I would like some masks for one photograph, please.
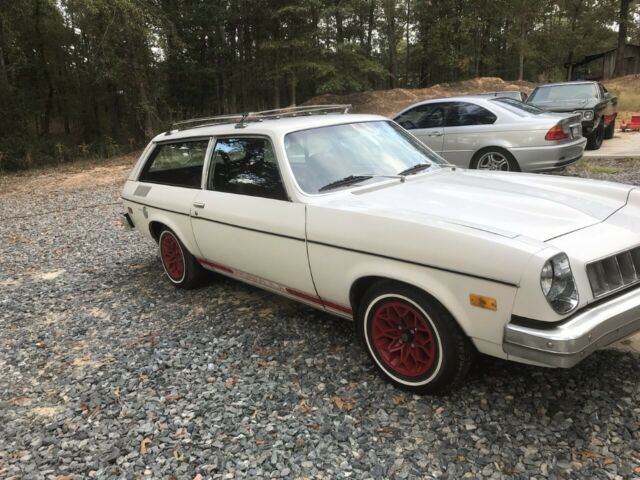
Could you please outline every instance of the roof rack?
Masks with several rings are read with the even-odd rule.
[[[276,119],[292,117],[316,115],[322,114],[324,115],[332,113],[337,114],[347,114],[351,108],[351,104],[334,104],[332,105],[315,105],[283,108],[238,114],[223,115],[191,119],[172,123],[171,128],[165,133],[168,135],[182,130],[235,123],[236,128],[245,128],[249,122],[259,122]]]

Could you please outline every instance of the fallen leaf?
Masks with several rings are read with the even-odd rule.
[[[225,384],[227,388],[231,388],[233,386],[237,383],[237,380],[234,378],[228,378],[225,383]]]
[[[140,444],[140,453],[141,455],[145,455],[147,452],[147,445],[151,444],[152,440],[148,437],[144,437]]]
[[[612,458],[607,458],[603,461],[603,465],[609,465],[615,463],[615,460]]]
[[[633,470],[634,472],[635,473],[640,473],[640,466],[636,467],[635,466]]]
[[[303,414],[308,414],[312,409],[307,400],[304,399],[298,404],[297,409],[298,411]]]
[[[591,451],[587,450],[583,450],[578,452],[578,456],[579,455],[584,459],[598,459],[602,457],[601,455],[596,452]]]
[[[399,405],[405,403],[405,399],[404,397],[400,395],[397,395],[392,397],[392,402],[393,400],[394,405]]]
[[[169,394],[164,397],[165,401],[175,401],[179,399],[180,397],[179,395],[175,394]]]
[[[173,458],[177,461],[183,461],[184,459],[184,457],[180,452],[178,447],[176,447],[173,451]]]
[[[355,403],[351,400],[347,399],[343,399],[342,397],[336,395],[332,397],[332,400],[338,409],[343,410],[349,411],[354,407]]]
[[[201,474],[200,473],[196,474],[196,475],[193,480],[203,480],[203,478]]]

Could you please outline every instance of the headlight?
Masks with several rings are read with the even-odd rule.
[[[590,110],[585,110],[583,113],[583,118],[586,120],[593,120],[594,116],[594,111]]]
[[[552,308],[559,314],[567,314],[577,307],[579,298],[573,275],[570,266],[568,257],[562,252],[548,260],[544,265],[541,272],[540,282],[542,291]]]

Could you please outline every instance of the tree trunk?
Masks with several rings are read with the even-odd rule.
[[[620,2],[619,21],[618,44],[614,77],[623,76],[625,73],[624,58],[626,42],[628,18],[630,2],[630,0],[621,0]]]
[[[406,46],[405,69],[405,87],[408,88],[409,86],[409,81],[410,59],[410,29],[411,21],[410,23],[411,5],[411,0],[407,0],[407,8],[406,12],[407,16],[406,23]]]
[[[8,78],[4,56],[4,23],[2,18],[0,18],[0,87],[8,87],[9,83]]]
[[[395,12],[396,4],[396,0],[384,0],[384,8],[386,27],[387,38],[389,53],[388,57],[389,63],[388,68],[390,75],[389,82],[389,86],[392,90],[397,87],[398,65],[397,52],[396,17]]]
[[[372,41],[373,31],[375,27],[375,9],[376,5],[375,1],[370,1],[368,21],[367,32],[366,48],[367,56],[371,56],[372,48]]]
[[[343,21],[343,16],[342,12],[340,8],[339,2],[337,2],[335,14],[336,28],[336,40],[338,44],[344,44]]]
[[[138,46],[130,49],[130,61],[135,84],[137,89],[138,103],[138,108],[142,114],[141,130],[147,140],[153,136],[153,122],[152,107],[147,90],[147,79],[145,74],[144,67],[138,56],[141,48],[140,44],[144,44],[144,40],[135,37],[130,31],[127,37],[129,45]]]
[[[280,81],[279,77],[275,77],[273,80],[273,108],[278,109],[276,108],[280,108],[281,103],[280,94]]]
[[[289,100],[290,106],[296,106],[296,99],[297,81],[298,81],[296,76],[295,73],[291,73],[290,77],[289,86]]]
[[[520,43],[519,50],[519,67],[518,80],[521,81],[523,80],[524,72],[524,52],[526,37],[526,28],[523,24],[521,27]]]
[[[567,63],[568,64],[567,71],[567,81],[571,81],[573,76],[573,68],[572,64],[574,55],[574,48],[575,32],[577,28],[578,20],[580,16],[582,4],[583,2],[581,1],[574,4],[574,9],[572,13],[571,24],[571,32],[572,34],[570,40],[571,49],[568,54]]]
[[[44,79],[47,85],[47,96],[45,101],[45,105],[42,124],[41,134],[46,135],[50,134],[50,124],[53,105],[54,94],[55,90],[49,70],[48,63],[45,51],[45,43],[41,29],[41,0],[36,0],[35,5],[35,10],[34,14],[35,18],[35,31],[37,43],[38,56],[41,66]]]

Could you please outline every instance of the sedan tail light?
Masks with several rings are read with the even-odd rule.
[[[558,124],[553,127],[549,130],[545,136],[545,140],[552,141],[556,141],[565,139],[569,138],[569,134],[564,130],[562,126]]]

